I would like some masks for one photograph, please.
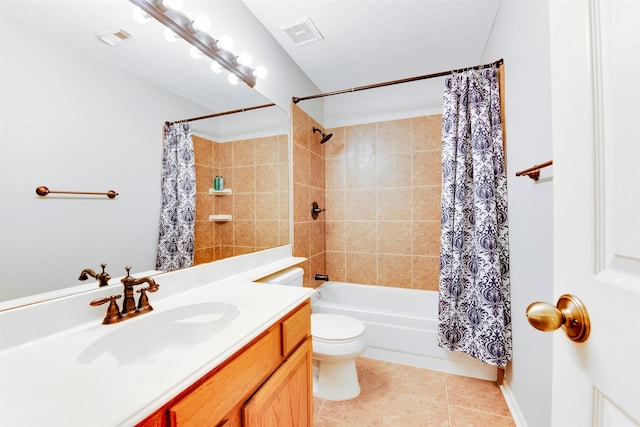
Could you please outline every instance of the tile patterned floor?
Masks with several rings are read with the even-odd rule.
[[[337,402],[314,398],[314,427],[419,427],[426,426],[449,427],[514,427],[515,425],[502,395],[495,382],[481,380],[396,364],[361,357],[356,360],[362,393],[355,399],[341,402]]]

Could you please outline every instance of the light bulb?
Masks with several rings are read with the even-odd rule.
[[[267,69],[263,66],[259,66],[255,68],[253,72],[254,76],[258,78],[262,78],[266,77],[267,73]]]
[[[228,79],[229,83],[234,84],[232,85],[238,84],[240,80],[239,79],[236,75],[231,73],[231,74],[228,75]]]
[[[173,31],[168,28],[165,28],[164,33],[164,35],[165,39],[171,43],[174,43],[178,41],[179,40],[179,36],[173,32]]]
[[[190,54],[192,58],[196,59],[196,60],[201,58],[204,56],[202,52],[197,48],[194,46],[193,45],[190,49]]]
[[[231,37],[227,35],[225,35],[221,37],[221,38],[217,40],[217,44],[219,48],[226,50],[231,50],[233,47],[233,41]]]
[[[242,65],[249,66],[251,63],[252,59],[251,55],[245,52],[242,52],[237,58],[237,62]]]
[[[135,21],[141,24],[145,24],[149,22],[151,18],[149,15],[138,6],[135,6],[132,11],[132,14]]]
[[[162,6],[166,9],[170,9],[182,11],[184,4],[183,0],[161,0]]]
[[[211,23],[210,19],[206,16],[201,14],[196,17],[192,23],[192,28],[196,31],[208,32],[211,27]]]
[[[210,66],[211,70],[216,73],[221,73],[223,70],[222,66],[218,63],[214,61],[213,61]]]

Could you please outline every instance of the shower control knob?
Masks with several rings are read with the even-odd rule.
[[[312,204],[311,209],[312,218],[315,220],[318,216],[318,214],[326,211],[326,209],[322,208],[319,207],[318,203],[314,201]]]
[[[545,302],[534,302],[528,306],[526,313],[529,323],[535,328],[545,332],[554,331],[562,327],[570,340],[577,342],[583,342],[587,340],[590,332],[590,319],[586,308],[580,299],[573,295],[565,294],[560,297],[556,306]]]

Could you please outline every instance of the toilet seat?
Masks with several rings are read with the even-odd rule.
[[[337,401],[352,399],[361,394],[355,362],[355,359],[363,353],[366,347],[365,326],[361,321],[347,316],[327,313],[317,313],[311,315],[311,330],[313,350],[314,370],[313,376],[314,390],[314,396],[324,399]]]
[[[344,343],[358,340],[365,333],[365,326],[361,321],[347,316],[332,314],[321,313],[321,314],[311,314],[311,334],[313,339],[319,342],[336,343]]]

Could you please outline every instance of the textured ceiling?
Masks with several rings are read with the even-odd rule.
[[[425,0],[284,0],[278,1],[242,0],[301,68],[322,91],[330,91],[475,65],[479,63],[496,14],[500,4],[500,0],[449,0],[445,1]],[[306,17],[310,18],[325,39],[296,47],[282,29]]]
[[[232,34],[236,41],[235,54],[247,49],[252,53],[255,65],[267,65],[270,76],[287,75],[297,66],[312,81],[302,91],[296,90],[295,96],[313,95],[317,89],[323,92],[349,88],[478,64],[501,0],[215,0],[185,0],[185,10],[191,17],[201,12],[212,18],[212,35]],[[262,94],[243,85],[232,86],[227,83],[225,74],[216,75],[211,72],[206,60],[194,61],[189,55],[185,41],[169,45],[161,35],[161,25],[155,22],[142,26],[134,22],[131,15],[132,4],[126,0],[2,0],[0,13],[88,54],[184,97],[212,112],[232,110],[270,102]],[[309,17],[325,39],[295,47],[283,28]],[[115,49],[96,41],[95,32],[122,27],[134,37]]]

